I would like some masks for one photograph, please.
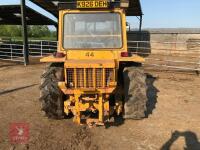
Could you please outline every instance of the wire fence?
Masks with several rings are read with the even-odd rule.
[[[187,42],[166,42],[134,41],[128,41],[128,49],[132,54],[136,54],[145,57],[146,61],[143,65],[150,66],[151,66],[155,68],[162,68],[178,70],[200,71],[200,44],[193,41],[189,43]],[[23,51],[23,46],[22,41],[15,41],[14,43],[2,41],[0,41],[0,60],[6,60],[24,62]],[[30,57],[43,57],[51,54],[57,50],[57,41],[48,41],[32,40],[30,41],[29,42],[29,53]]]

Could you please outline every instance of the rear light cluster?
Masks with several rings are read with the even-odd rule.
[[[132,56],[130,52],[121,52],[121,57],[131,57]]]
[[[61,58],[67,56],[63,53],[59,52],[54,52],[53,55],[55,58]]]

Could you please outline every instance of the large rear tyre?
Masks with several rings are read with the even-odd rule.
[[[58,63],[52,63],[52,64],[48,66],[41,77],[40,96],[41,94],[40,100],[42,104],[42,112],[43,110],[48,118],[56,119],[60,119],[64,118],[64,107],[63,94],[61,90],[59,89],[58,84],[59,81],[63,81],[64,77],[63,65]]]
[[[145,113],[147,109],[146,106],[147,100],[146,89],[147,91],[146,81],[146,77],[143,70],[141,68],[137,67],[126,67],[123,72],[124,82],[124,92],[125,96],[124,107],[124,118],[127,119],[141,119],[145,117]]]

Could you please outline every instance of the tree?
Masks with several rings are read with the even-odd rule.
[[[29,36],[32,37],[46,37],[50,36],[51,32],[50,34],[50,31],[47,26],[43,26],[39,25],[40,26],[30,26]]]
[[[17,37],[21,36],[21,26],[6,25],[2,25],[0,28],[0,36],[13,37]]]
[[[56,32],[52,31],[49,30],[48,26],[42,25],[44,26],[40,25],[36,25],[38,26],[28,26],[27,31],[28,29],[28,36],[30,37],[37,38],[50,37],[55,38],[56,36]],[[18,25],[1,25],[0,28],[0,36],[3,37],[12,37],[10,38],[15,37],[13,38],[17,37],[21,37],[22,35],[22,27]]]

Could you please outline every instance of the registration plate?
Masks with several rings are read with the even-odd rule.
[[[108,6],[108,2],[106,1],[97,1],[93,0],[95,1],[77,1],[77,8],[107,8]]]

